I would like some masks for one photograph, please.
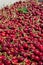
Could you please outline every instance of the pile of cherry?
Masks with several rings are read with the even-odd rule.
[[[20,1],[15,3],[9,7],[8,6],[3,8],[3,9],[0,10],[0,65],[43,65],[43,3],[39,4],[36,4],[38,3],[31,1],[33,2],[22,2]]]

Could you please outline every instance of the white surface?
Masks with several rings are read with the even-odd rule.
[[[21,1],[19,0],[0,0],[0,9],[4,7],[5,6],[13,4],[14,2]],[[22,1],[24,0],[20,0]]]

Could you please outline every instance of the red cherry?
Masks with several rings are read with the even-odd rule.
[[[25,62],[27,65],[29,64],[30,65],[31,64],[30,60],[26,59]]]
[[[32,62],[31,65],[37,65],[37,63],[36,62]]]
[[[13,56],[12,63],[14,64],[18,62],[18,59],[14,57]]]
[[[3,60],[5,57],[6,56],[0,56],[0,60]]]
[[[24,43],[23,46],[25,49],[28,49],[28,44],[26,43]]]
[[[0,65],[4,65],[4,63],[0,63]]]
[[[39,65],[43,65],[43,62],[40,61],[38,64]]]
[[[41,59],[37,56],[36,55],[34,59],[37,61],[39,61]]]

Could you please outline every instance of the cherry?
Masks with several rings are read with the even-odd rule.
[[[43,62],[40,61],[38,64],[39,65],[43,65]]]
[[[23,57],[19,57],[18,60],[18,62],[22,62],[23,61]]]
[[[5,57],[4,56],[0,56],[0,60],[3,60]]]
[[[32,1],[25,2],[24,0],[23,2],[21,1],[17,2],[11,5],[10,7],[8,6],[5,7],[0,10],[0,65],[21,65],[22,62],[24,64],[22,65],[26,64],[24,65],[43,65],[43,3],[39,3],[41,4],[35,2],[35,1],[32,0]],[[20,12],[18,11],[20,8]]]
[[[36,55],[34,59],[37,61],[39,61],[41,59],[37,56]]]
[[[4,65],[4,63],[0,63],[0,65]]]
[[[28,65],[29,64],[30,65],[31,64],[30,60],[26,59],[25,58],[25,63]]]
[[[31,65],[37,65],[37,63],[36,62],[32,62]]]
[[[17,58],[13,58],[12,60],[12,64],[14,64],[18,62]]]
[[[28,49],[28,44],[26,43],[23,44],[24,49]]]
[[[40,56],[40,58],[43,62],[43,56]]]

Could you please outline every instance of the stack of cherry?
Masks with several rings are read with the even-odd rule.
[[[0,65],[43,65],[43,4],[42,3],[38,4],[35,2],[33,1],[29,2],[31,1],[27,2],[22,2],[20,1],[15,3],[9,7],[8,6],[3,8],[3,9],[0,10]]]

